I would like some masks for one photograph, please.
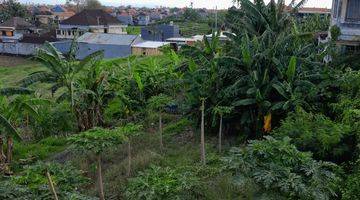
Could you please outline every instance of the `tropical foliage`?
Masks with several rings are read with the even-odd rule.
[[[18,84],[5,84],[0,90],[0,172],[8,176],[0,177],[0,198],[27,199],[46,198],[73,199],[90,199],[98,195],[102,199],[319,199],[358,199],[359,184],[360,104],[360,65],[359,54],[339,48],[336,41],[340,33],[338,27],[328,27],[328,18],[319,16],[303,17],[297,12],[306,1],[292,1],[287,6],[283,0],[267,2],[262,0],[237,0],[238,7],[231,7],[224,16],[225,31],[214,29],[212,35],[204,36],[203,41],[183,46],[176,52],[168,48],[162,50],[163,55],[144,57],[133,56],[111,60],[103,59],[102,52],[96,52],[82,59],[76,59],[77,43],[75,38],[68,53],[62,54],[48,42],[36,53],[35,60],[44,67],[20,80],[15,80]],[[331,39],[319,42],[318,35],[322,36],[326,30],[330,30]],[[187,10],[187,21],[199,17],[191,10]],[[73,165],[63,164],[69,160]]]

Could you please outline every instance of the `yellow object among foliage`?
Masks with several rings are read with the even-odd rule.
[[[268,133],[271,132],[271,127],[272,115],[270,112],[268,115],[264,116],[264,128],[263,126],[264,132]]]

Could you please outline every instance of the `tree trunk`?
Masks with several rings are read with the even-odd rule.
[[[50,174],[48,170],[46,173],[46,174],[49,184],[49,186],[50,190],[54,197],[54,200],[58,200],[58,198],[53,182]]]
[[[99,155],[101,154],[97,155],[97,166],[98,164],[97,169],[98,176],[99,192],[99,196],[100,200],[105,200],[105,198],[103,184],[102,170],[101,167],[101,155]]]
[[[127,173],[127,177],[130,177],[131,173],[131,158],[132,160],[131,155],[131,148],[130,137],[127,145],[128,157],[128,164]]]
[[[11,163],[12,159],[13,143],[13,138],[10,136],[8,136],[7,141],[7,163]]]
[[[160,149],[162,153],[163,151],[163,135],[162,131],[163,133],[162,126],[162,115],[160,112],[159,117],[159,129],[160,143]]]
[[[222,127],[223,119],[222,115],[220,115],[220,119],[219,132],[219,139],[218,137],[219,142],[218,140],[219,144],[218,143],[219,147],[218,145],[219,150],[219,153],[221,153],[222,149]]]
[[[5,163],[6,161],[6,157],[4,153],[3,147],[4,145],[4,141],[3,136],[0,136],[0,165]]]
[[[205,101],[206,100],[202,99],[201,112],[201,161],[204,166],[206,164],[205,155],[205,137],[204,116],[205,105]]]

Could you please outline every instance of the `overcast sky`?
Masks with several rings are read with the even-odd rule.
[[[105,5],[110,5],[114,6],[125,5],[141,6],[154,7],[160,6],[177,7],[182,7],[189,6],[191,1],[194,3],[194,7],[201,8],[213,8],[216,6],[219,8],[227,8],[233,5],[232,0],[100,0],[101,3]],[[305,7],[320,7],[331,8],[331,4],[332,0],[309,0]],[[67,0],[20,0],[20,2],[25,3],[35,3],[56,4],[63,4]]]

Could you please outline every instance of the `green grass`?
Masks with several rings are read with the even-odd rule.
[[[139,35],[141,32],[141,26],[128,26],[126,29],[128,34],[135,35]]]
[[[202,35],[211,33],[211,27],[207,24],[209,23],[201,22],[176,22],[175,24],[179,26],[180,30],[182,36],[186,37],[190,37],[196,35]]]
[[[37,159],[42,160],[46,159],[55,153],[63,151],[67,146],[67,142],[65,137],[49,137],[34,143],[19,142],[15,142],[14,147],[14,160],[25,159],[29,158],[34,157]]]
[[[18,65],[20,66],[6,67],[0,67],[0,85],[4,87],[16,86],[19,81],[24,78],[29,74],[43,69],[44,68],[38,65]]]

